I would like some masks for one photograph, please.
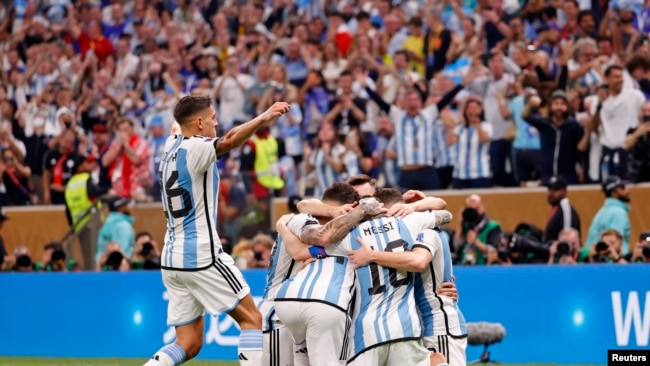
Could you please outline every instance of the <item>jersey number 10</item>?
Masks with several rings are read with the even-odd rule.
[[[380,268],[382,271],[387,270],[389,275],[389,285],[395,288],[402,286],[408,285],[411,281],[413,274],[408,272],[403,276],[398,273],[396,269],[382,266],[381,267],[374,263],[370,263],[368,266],[371,276],[371,286],[368,290],[370,296],[384,293],[387,289],[387,284],[382,284],[380,277]],[[409,244],[404,239],[398,239],[387,244],[387,245],[384,251],[389,252],[395,251],[395,249],[402,248],[402,251],[407,251]],[[402,278],[398,279],[398,276]]]

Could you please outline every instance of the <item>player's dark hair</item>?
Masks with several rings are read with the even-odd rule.
[[[401,193],[397,189],[389,188],[380,188],[376,190],[374,197],[380,202],[384,204],[384,207],[389,208],[393,205],[399,203],[404,203],[403,197]]]
[[[348,204],[356,202],[360,199],[359,195],[352,186],[346,183],[336,182],[326,189],[322,197],[322,201],[337,202],[341,204]]]
[[[611,75],[612,71],[617,70],[622,72],[623,71],[623,67],[616,65],[610,65],[605,71],[605,76],[608,77]]]
[[[202,112],[209,108],[212,104],[210,97],[206,95],[189,95],[180,99],[176,105],[173,112],[175,120],[181,125],[189,121],[189,119],[197,114]]]
[[[376,186],[376,180],[365,174],[359,174],[351,177],[347,180],[347,184],[354,187],[355,186],[364,185],[362,184],[370,183],[373,187]]]

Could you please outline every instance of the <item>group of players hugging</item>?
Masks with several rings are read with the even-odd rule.
[[[176,125],[166,143],[160,166],[163,206],[167,223],[164,246],[161,255],[162,279],[169,297],[167,325],[175,327],[176,339],[156,352],[144,366],[177,366],[195,357],[203,346],[204,313],[228,313],[241,328],[238,349],[239,364],[248,366],[329,365],[391,366],[466,365],[467,325],[458,306],[448,239],[439,228],[453,219],[442,200],[413,190],[403,194],[393,189],[377,189],[368,176],[353,177],[346,183],[333,183],[320,198],[302,201],[298,206],[301,214],[281,216],[276,225],[278,236],[272,251],[262,303],[255,305],[244,277],[221,247],[215,223],[219,182],[217,159],[247,141],[259,127],[270,123],[290,110],[290,104],[279,102],[257,117],[230,130],[224,136],[216,137],[216,111],[209,96],[192,95],[181,98],[174,110]]]

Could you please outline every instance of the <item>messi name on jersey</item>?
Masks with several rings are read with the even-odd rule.
[[[363,231],[363,235],[366,236],[382,234],[386,233],[392,230],[395,230],[395,228],[392,221],[379,226],[371,226],[368,228],[364,228]]]

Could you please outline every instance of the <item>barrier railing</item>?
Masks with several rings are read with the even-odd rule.
[[[492,359],[506,363],[532,363],[605,364],[608,349],[648,349],[650,337],[650,265],[586,265],[582,266],[460,267],[455,270],[460,299],[459,304],[468,322],[484,321],[501,323],[506,329],[506,335],[502,342],[490,347]],[[144,272],[57,274],[0,274],[0,313],[4,315],[3,330],[0,334],[0,356],[87,357],[136,357],[146,359],[162,345],[174,339],[174,330],[165,326],[167,304],[165,291],[159,271]],[[204,359],[236,359],[239,332],[234,322],[224,314],[206,317],[205,346],[198,357]],[[265,270],[252,270],[244,273],[256,300],[261,296],[265,282]],[[481,346],[469,346],[468,360],[478,359],[482,351]]]

